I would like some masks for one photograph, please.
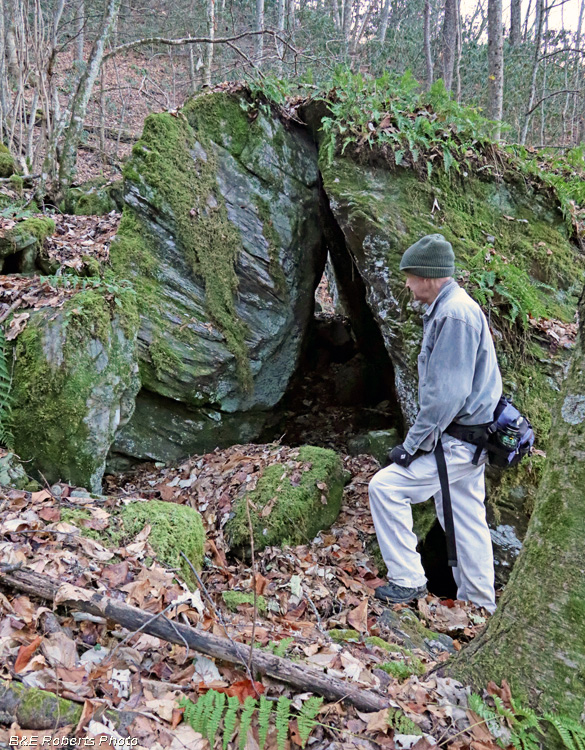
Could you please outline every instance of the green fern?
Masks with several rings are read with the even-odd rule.
[[[585,725],[565,716],[546,713],[541,718],[549,723],[555,728],[562,740],[567,750],[585,750]]]
[[[283,750],[288,736],[290,711],[291,700],[284,696],[281,696],[277,703],[276,714],[277,746],[278,750]]]
[[[546,713],[540,716],[530,708],[522,706],[517,701],[511,700],[511,708],[507,708],[499,695],[491,696],[494,704],[494,708],[489,707],[484,700],[476,694],[471,694],[468,703],[469,708],[486,722],[486,726],[497,739],[497,743],[500,747],[505,748],[511,745],[517,750],[540,750],[541,746],[539,735],[544,736],[543,722],[548,722],[554,727],[559,735],[566,750],[585,750],[585,726],[571,718],[561,715]],[[497,736],[506,734],[506,742]]]
[[[263,695],[260,698],[260,703],[258,713],[259,735],[259,744],[260,750],[263,750],[265,745],[269,726],[269,721],[272,710],[272,702]]]
[[[240,703],[237,696],[230,696],[228,700],[228,709],[225,715],[223,733],[223,750],[227,750],[228,743],[233,735],[236,725],[238,712],[240,707]]]
[[[324,699],[321,697],[312,696],[303,702],[301,710],[298,717],[298,728],[300,737],[302,741],[301,747],[304,747],[312,730],[317,723],[315,719]]]
[[[4,327],[0,324],[0,443],[4,444],[8,449],[13,449],[14,443],[14,437],[11,430],[12,412],[12,396],[11,392],[12,380],[12,376],[8,362],[8,346],[5,334]]]
[[[257,704],[256,700],[249,695],[245,700],[240,721],[239,736],[239,750],[244,750],[246,745],[248,731],[251,725],[252,717]]]
[[[208,721],[206,734],[210,744],[210,747],[213,747],[215,737],[222,719],[226,702],[226,697],[225,693],[221,693],[214,691],[209,691],[215,693],[214,698],[214,706]]]
[[[260,696],[260,703],[250,696],[244,702],[243,707],[236,696],[229,697],[226,701],[226,695],[210,689],[194,703],[184,698],[179,704],[184,710],[184,721],[200,734],[206,737],[213,748],[223,718],[223,750],[226,750],[236,728],[238,714],[241,713],[238,734],[238,750],[244,750],[255,712],[257,712],[259,743],[260,750],[265,747],[271,716],[275,714],[277,750],[283,750],[289,733],[289,722],[293,717],[290,712],[291,700],[281,695],[276,705],[276,711],[272,711],[274,703],[264,696]],[[324,699],[312,696],[303,703],[297,717],[300,738],[304,747],[312,730],[319,722],[315,718]],[[415,725],[403,716],[404,726],[412,734],[418,732]]]

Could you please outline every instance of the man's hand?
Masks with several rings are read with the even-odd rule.
[[[395,463],[401,466],[406,468],[411,464],[415,457],[415,456],[407,452],[402,444],[399,444],[392,449],[388,454],[388,458],[391,463]]]

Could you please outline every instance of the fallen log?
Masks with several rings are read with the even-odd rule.
[[[9,726],[16,722],[21,729],[54,730],[67,725],[77,725],[82,715],[83,707],[79,702],[61,697],[50,691],[24,685],[15,681],[0,680],[0,724]],[[97,721],[103,721],[105,717],[121,734],[128,735],[127,728],[138,715],[133,711],[109,709],[104,702],[98,705],[94,704],[94,708],[91,718]]]
[[[231,663],[246,663],[250,652],[248,646],[172,621],[163,616],[157,616],[93,591],[86,590],[69,584],[61,584],[45,575],[26,569],[3,572],[0,567],[0,584],[75,610],[107,618],[123,626],[130,631],[140,631],[179,645],[184,645],[206,655]],[[343,700],[352,704],[362,711],[372,712],[381,710],[389,706],[388,699],[380,694],[349,683],[308,666],[299,664],[263,651],[254,650],[253,667],[259,672],[303,691],[313,692],[333,701]]]

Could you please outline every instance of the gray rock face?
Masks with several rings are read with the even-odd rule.
[[[313,294],[325,262],[319,219],[317,152],[304,131],[286,128],[271,112],[256,109],[252,120],[241,99],[223,94],[210,94],[185,107],[185,123],[165,114],[148,117],[143,136],[126,170],[124,218],[112,250],[112,261],[117,274],[132,279],[139,293],[141,323],[138,337],[142,388],[136,414],[114,445],[114,453],[165,460],[230,444],[235,434],[255,438],[264,424],[264,413],[280,400],[296,367],[304,334],[313,310]],[[162,148],[157,152],[156,129],[163,129],[167,140],[175,138],[183,154],[175,164]],[[160,175],[181,167],[191,175],[176,177],[176,194],[167,190]],[[188,423],[169,437],[181,420],[178,413],[188,414]],[[233,264],[221,259],[226,244],[233,253]],[[148,414],[155,393],[157,408]],[[217,265],[208,255],[218,254]]]

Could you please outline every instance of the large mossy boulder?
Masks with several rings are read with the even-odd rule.
[[[149,115],[143,133],[124,169],[124,210],[119,232],[111,250],[111,263],[117,276],[131,280],[137,290],[141,321],[138,338],[142,386],[135,417],[113,447],[115,452],[139,458],[148,457],[169,460],[258,436],[267,413],[281,398],[298,363],[302,340],[313,311],[313,294],[326,262],[319,219],[317,150],[305,131],[289,123],[286,127],[267,105],[250,101],[244,94],[212,93],[191,100],[180,112]],[[166,439],[170,422],[176,427],[173,440]],[[146,415],[155,396],[157,409]],[[173,418],[182,409],[183,420]]]
[[[50,483],[62,480],[99,492],[107,453],[117,430],[130,418],[139,386],[136,346],[138,318],[134,293],[126,289],[115,294],[90,288],[73,296],[60,309],[46,308],[32,313],[26,328],[17,338],[14,353],[13,401],[12,418],[15,451],[22,461],[30,462],[31,471]]]
[[[250,525],[248,519],[249,511],[254,537],[255,550],[261,550],[268,546],[309,544],[319,531],[328,528],[333,524],[340,512],[345,478],[341,459],[333,450],[310,446],[302,446],[296,453],[291,453],[287,461],[274,464],[265,469],[255,489],[235,500],[232,516],[225,525],[225,534],[232,552],[248,556],[250,548]]]
[[[557,203],[551,193],[530,186],[517,174],[498,180],[458,174],[437,174],[430,179],[419,177],[410,169],[361,163],[355,159],[338,156],[329,162],[322,147],[320,161],[324,189],[328,200],[330,250],[341,298],[352,316],[363,315],[363,304],[376,321],[394,368],[397,395],[407,427],[417,413],[417,357],[422,337],[422,311],[410,303],[399,264],[404,249],[426,234],[440,232],[453,244],[457,262],[456,278],[488,313],[503,376],[504,389],[535,426],[539,448],[545,449],[550,425],[550,412],[571,353],[560,347],[555,354],[533,334],[528,318],[553,318],[568,322],[573,321],[578,295],[583,286],[585,260],[579,252]],[[506,537],[523,538],[542,467],[543,456],[536,456],[503,477],[499,471],[488,475],[488,497],[492,529],[506,525]],[[501,535],[493,534],[501,581],[505,579],[518,545],[512,551]],[[357,276],[364,291],[360,293],[354,280]]]

